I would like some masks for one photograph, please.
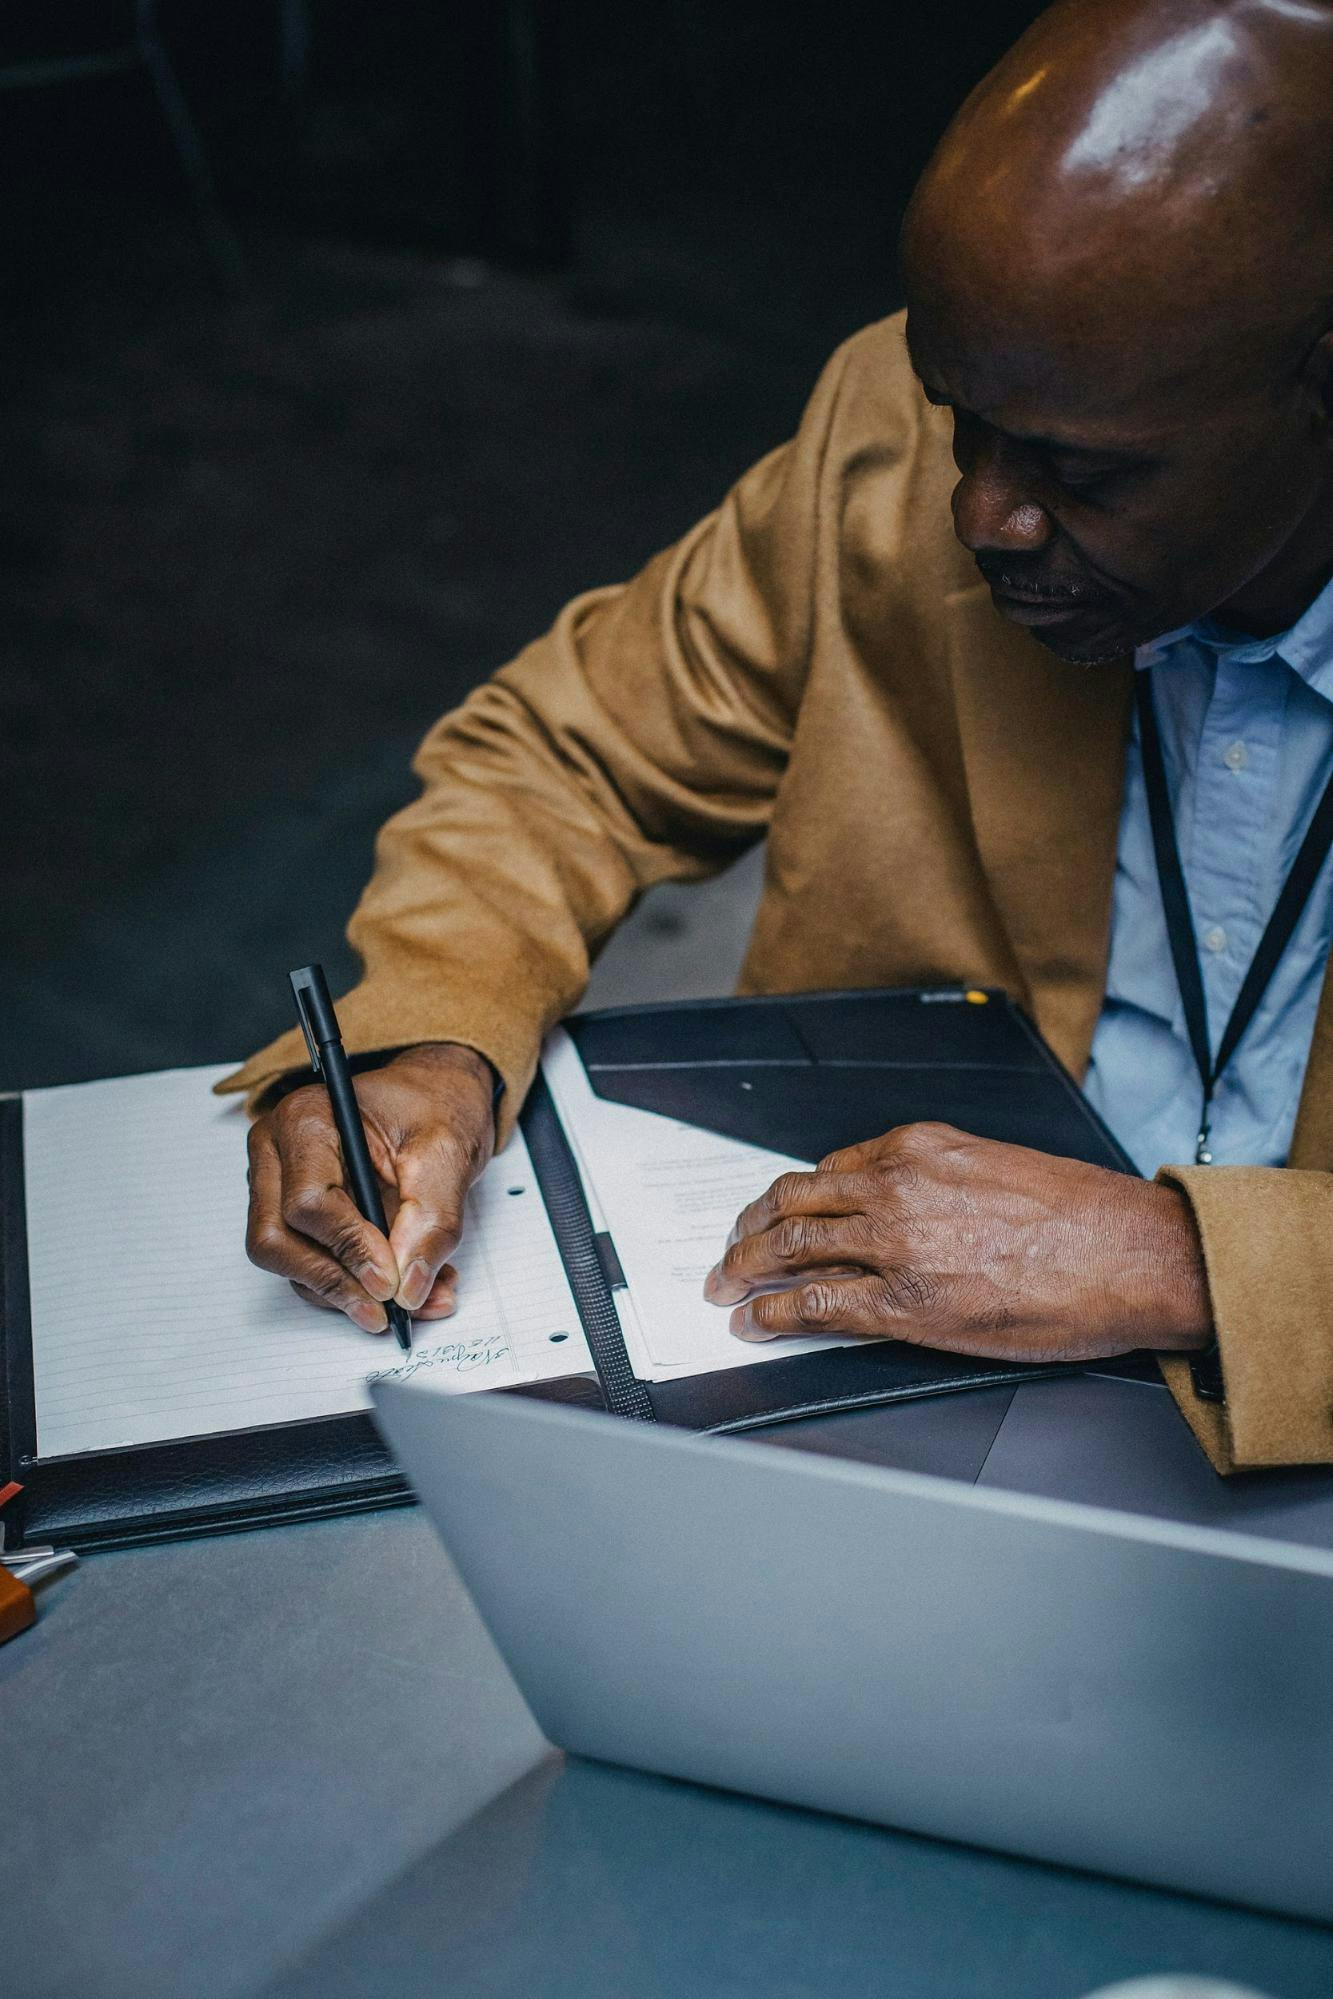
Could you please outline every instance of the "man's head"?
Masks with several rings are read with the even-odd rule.
[[[909,348],[928,395],[952,408],[959,479],[954,523],[1004,610],[1066,659],[1100,662],[1213,610],[1247,630],[1282,629],[1333,571],[1333,0],[1062,0],[1037,22],[960,109],[916,190],[903,233]]]

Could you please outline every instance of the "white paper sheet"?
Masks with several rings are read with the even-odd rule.
[[[641,1379],[660,1380],[768,1361],[851,1341],[796,1337],[754,1344],[731,1335],[728,1309],[710,1305],[701,1295],[704,1278],[725,1247],[728,1232],[740,1211],[786,1170],[809,1171],[808,1163],[637,1108],[607,1102],[595,1095],[571,1037],[559,1028],[547,1040],[541,1062],[599,1225],[610,1231],[628,1287],[615,1295],[632,1363]]]
[[[225,1067],[173,1071],[28,1093],[24,1100],[26,1194],[38,1451],[43,1458],[332,1415],[367,1406],[367,1379],[411,1374],[448,1390],[480,1388],[589,1370],[591,1361],[524,1142],[516,1136],[473,1188],[459,1255],[459,1307],[453,1318],[417,1324],[412,1355],[403,1355],[390,1334],[375,1337],[298,1299],[287,1284],[249,1265],[243,1247],[247,1193],[244,1113],[209,1094]]]

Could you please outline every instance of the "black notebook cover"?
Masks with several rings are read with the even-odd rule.
[[[779,996],[619,1009],[575,1017],[568,1025],[596,1092],[611,1100],[649,1109],[813,1162],[838,1147],[924,1117],[1131,1173],[1132,1165],[1023,1015],[1001,992],[967,996],[951,989]],[[0,1301],[3,1307],[3,1375],[0,1379],[0,1483],[14,1477],[25,1490],[4,1512],[7,1547],[49,1540],[87,1551],[406,1502],[411,1495],[365,1413],[45,1462],[37,1460],[27,1282],[21,1100],[0,1100]],[[545,1084],[539,1079],[523,1112],[523,1129],[598,1374],[504,1391],[584,1401],[632,1418],[713,1430],[734,1430],[1067,1370],[980,1361],[891,1342],[836,1348],[661,1384],[639,1382],[626,1356],[611,1291],[618,1274],[613,1247],[595,1237],[576,1169]]]

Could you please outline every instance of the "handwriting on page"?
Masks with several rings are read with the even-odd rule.
[[[24,1101],[32,1333],[39,1455],[49,1457],[306,1420],[364,1408],[369,1378],[413,1376],[454,1390],[552,1378],[592,1366],[561,1261],[521,1135],[493,1161],[468,1198],[466,1234],[457,1256],[459,1308],[452,1319],[418,1323],[412,1355],[302,1302],[285,1283],[250,1266],[243,1249],[246,1200],[244,1114],[208,1094],[221,1069],[179,1071],[30,1093]]]
[[[366,1377],[366,1385],[385,1380],[406,1381],[423,1372],[450,1370],[460,1375],[474,1373],[504,1365],[510,1360],[512,1351],[507,1338],[498,1334],[434,1345],[424,1344],[418,1332],[411,1353],[396,1364],[374,1369]]]

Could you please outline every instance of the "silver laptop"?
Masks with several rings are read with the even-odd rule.
[[[1004,1391],[960,1476],[900,1468],[892,1455],[920,1462],[921,1411],[875,1411],[878,1464],[790,1446],[799,1431],[717,1439],[504,1394],[448,1395],[414,1382],[376,1386],[377,1413],[539,1724],[552,1743],[581,1755],[885,1824],[1328,1921],[1333,1912],[1333,1476],[1317,1471],[1223,1483],[1204,1464],[1163,1390],[1141,1383],[1074,1378]],[[928,1414],[940,1437],[977,1421],[966,1396],[939,1398]]]

